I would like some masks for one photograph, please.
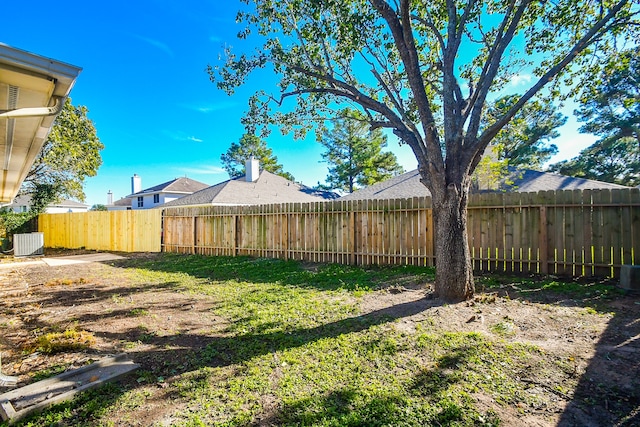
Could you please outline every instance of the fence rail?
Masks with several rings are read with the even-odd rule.
[[[433,265],[433,248],[431,234],[431,212],[428,199],[408,199],[404,200],[343,201],[265,205],[258,206],[181,208],[167,209],[164,213],[164,240],[163,247],[165,251],[195,253],[211,255],[249,255],[320,262],[334,262],[348,264],[402,264]]]
[[[370,264],[397,264],[434,265],[433,219],[430,198],[412,199],[302,203],[256,206],[177,208],[165,210],[163,251],[212,255],[246,255],[323,262],[365,265]],[[618,276],[621,264],[640,264],[640,256],[636,249],[640,243],[640,189],[623,189],[619,190],[550,191],[535,193],[511,193],[475,194],[470,197],[468,219],[468,234],[475,271],[504,271],[518,273],[542,273],[578,276]]]
[[[297,203],[251,206],[218,206],[148,210],[40,215],[39,230],[45,233],[45,246],[121,251],[159,251],[213,255],[243,255],[360,265],[377,264],[434,265],[433,216],[430,197],[410,199]],[[474,194],[470,196],[468,215],[468,237],[475,271],[504,271],[518,273],[543,273],[578,276],[619,276],[620,265],[640,263],[640,189],[618,190],[550,191],[535,193]]]
[[[81,213],[40,214],[38,218],[38,231],[43,232],[45,247],[84,248],[91,250],[102,250],[128,252],[161,252],[162,214],[160,210],[130,210],[128,211],[101,211]]]

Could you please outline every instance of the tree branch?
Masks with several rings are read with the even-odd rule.
[[[491,126],[485,130],[481,136],[476,141],[476,145],[481,146],[486,146],[491,140],[528,101],[543,87],[553,79],[582,52],[599,38],[603,34],[607,32],[611,27],[606,24],[612,20],[621,9],[627,4],[628,0],[621,0],[583,36],[570,50],[559,63],[549,69],[512,107],[504,116]]]
[[[280,104],[287,97],[313,93],[324,93],[349,99],[362,107],[376,112],[387,118],[393,127],[414,135],[410,140],[404,141],[417,153],[424,153],[424,145],[419,137],[419,133],[415,132],[395,113],[386,104],[379,102],[363,93],[353,86],[338,80],[331,76],[326,74],[321,74],[311,70],[292,64],[285,64],[293,70],[302,74],[327,83],[332,87],[324,88],[301,88],[297,90],[288,92],[283,92],[279,101],[275,100]]]
[[[373,7],[379,12],[390,28],[395,43],[404,65],[408,80],[417,106],[424,132],[426,144],[414,147],[410,141],[406,141],[412,147],[420,165],[429,169],[433,176],[441,176],[444,164],[432,108],[425,91],[425,87],[420,68],[417,51],[411,30],[411,17],[409,13],[409,0],[400,0],[400,19],[384,0],[369,0]],[[404,132],[399,132],[398,136],[403,135],[407,137]],[[418,140],[415,134],[413,139]]]
[[[485,101],[499,68],[504,52],[511,42],[520,21],[526,9],[531,2],[530,0],[525,0],[514,10],[512,9],[513,1],[510,4],[510,8],[501,25],[492,48],[479,80],[481,83],[471,98],[469,103],[470,113],[470,119],[466,137],[475,139],[477,133],[479,128]],[[513,11],[513,17],[509,18]],[[465,143],[469,143],[468,139]]]
[[[446,47],[445,41],[444,39],[431,19],[427,18],[422,18],[417,15],[412,15],[412,18],[422,24],[430,30],[436,39],[440,48],[440,52],[444,52]]]
[[[394,106],[405,124],[414,132],[419,133],[415,125],[407,116],[406,111],[402,103],[399,91],[394,87],[390,87],[382,76],[380,75],[375,66],[365,55],[361,54],[362,59],[370,65],[372,74],[374,75]],[[389,70],[381,61],[369,46],[368,50],[370,54],[386,72],[389,75]],[[393,80],[390,74],[388,79]]]

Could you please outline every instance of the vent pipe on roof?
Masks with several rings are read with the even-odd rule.
[[[131,184],[132,194],[138,193],[142,190],[141,177],[136,174],[135,173],[131,179]]]
[[[245,165],[246,174],[245,175],[247,182],[254,182],[258,179],[259,175],[259,160],[254,157],[255,156],[250,156]]]

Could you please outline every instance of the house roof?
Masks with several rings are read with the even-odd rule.
[[[61,201],[49,204],[48,207],[54,207],[77,208],[88,208],[88,205],[83,203],[67,199],[62,199]],[[10,207],[17,206],[31,206],[32,196],[28,194],[23,194],[14,198],[13,202],[6,206]]]
[[[131,206],[131,198],[127,198],[125,197],[113,202],[114,203],[110,206]]]
[[[575,190],[608,189],[617,189],[630,188],[625,186],[606,182],[582,178],[565,176],[555,173],[530,170],[525,170],[513,171],[510,177],[514,184],[503,186],[504,190],[512,189],[518,192],[532,192],[552,190]]]
[[[17,49],[0,43],[0,167],[4,172],[0,182],[0,203],[10,203],[17,194],[37,155],[40,151],[50,131],[56,116],[62,109],[66,98],[69,94],[81,69],[77,67]]]
[[[553,173],[530,170],[518,170],[511,173],[507,180],[509,184],[502,184],[500,191],[533,192],[552,190],[618,189],[627,187],[621,185],[586,179],[565,176]],[[417,169],[354,192],[340,198],[340,200],[361,200],[423,197],[430,196],[430,191],[420,182],[420,175]]]
[[[53,203],[48,206],[53,207],[65,207],[73,208],[71,207],[80,208],[87,208],[90,206],[89,205],[79,202],[72,200],[67,199],[63,199],[63,200],[57,203]]]
[[[208,187],[210,185],[186,177],[181,177],[140,191],[127,197],[131,197],[163,192],[166,193],[179,193],[190,194]]]
[[[252,205],[295,202],[312,202],[338,198],[335,193],[313,189],[290,181],[280,176],[263,170],[256,181],[248,182],[244,176],[225,181],[176,200],[161,205],[162,208],[167,207],[209,205]]]
[[[429,196],[430,192],[420,181],[420,176],[417,169],[397,176],[392,177],[382,182],[363,188],[340,198],[340,200],[356,200],[389,199],[403,198],[422,197]]]

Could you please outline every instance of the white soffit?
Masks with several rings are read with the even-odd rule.
[[[0,114],[12,110],[28,108],[51,107],[57,102],[64,102],[64,98],[68,96],[81,69],[77,67],[27,52],[0,43]],[[53,124],[56,115],[49,116],[9,117],[0,117],[0,204],[10,203],[19,190],[37,155],[40,151]]]

